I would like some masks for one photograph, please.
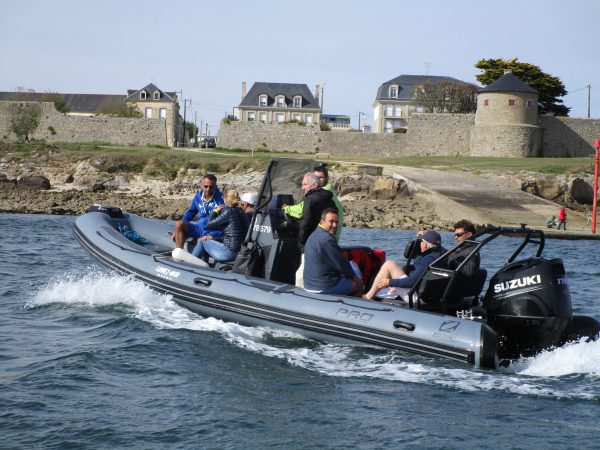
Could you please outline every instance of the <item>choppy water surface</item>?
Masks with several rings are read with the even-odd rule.
[[[139,282],[102,269],[80,249],[72,236],[73,217],[0,215],[0,276],[1,282],[0,327],[0,448],[128,447],[137,448],[475,448],[591,448],[597,446],[600,412],[600,342],[580,342],[521,361],[499,371],[477,370],[457,363],[411,355],[400,352],[325,344],[273,329],[247,327],[199,316],[175,304],[169,296],[157,294]],[[600,317],[600,242],[549,240],[544,255],[564,258],[576,313]],[[345,229],[344,243],[370,243],[387,251],[389,257],[398,259],[412,233],[403,231]],[[489,269],[499,265],[515,241],[503,238],[484,256],[482,264]],[[450,234],[444,234],[445,243],[451,242]]]

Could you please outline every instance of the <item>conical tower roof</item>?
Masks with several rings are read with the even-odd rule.
[[[479,90],[479,92],[520,92],[533,93],[537,94],[539,92],[528,85],[516,76],[511,72],[507,72],[501,77],[496,80],[487,86]]]

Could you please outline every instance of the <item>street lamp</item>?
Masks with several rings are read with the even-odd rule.
[[[358,129],[359,133],[361,130],[360,126],[361,122],[361,115],[367,115],[364,113],[359,111],[358,114]]]

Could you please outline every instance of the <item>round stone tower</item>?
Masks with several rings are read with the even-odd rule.
[[[475,119],[475,124],[471,132],[470,147],[470,155],[477,156],[524,157],[537,155],[541,148],[542,138],[541,129],[538,125],[538,92],[526,84],[508,70],[504,75],[479,91]]]

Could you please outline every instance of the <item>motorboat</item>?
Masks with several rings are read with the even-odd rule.
[[[561,259],[543,259],[544,237],[543,231],[526,228],[488,228],[450,250],[432,263],[408,294],[408,301],[393,298],[370,300],[346,296],[312,293],[294,285],[300,259],[295,222],[285,215],[281,206],[301,200],[298,182],[304,173],[312,171],[314,161],[280,159],[270,161],[259,191],[257,202],[242,249],[234,261],[201,261],[190,254],[194,242],[186,242],[186,249],[176,249],[171,235],[174,229],[174,222],[149,219],[129,213],[116,206],[94,205],[75,221],[74,232],[81,246],[102,264],[119,273],[134,277],[158,292],[171,295],[174,301],[198,314],[251,326],[262,326],[288,330],[317,340],[345,344],[381,347],[458,361],[482,368],[496,369],[499,364],[583,337],[595,339],[600,331],[600,323],[594,318],[573,315],[567,278]],[[474,277],[467,278],[460,273],[466,263],[485,251],[487,245],[500,236],[521,238],[522,242],[499,270],[491,276],[486,290],[487,271],[480,268]],[[385,258],[384,252],[366,247],[343,247],[344,254],[355,261],[368,287]],[[411,241],[405,252],[408,268],[418,246]],[[449,256],[462,251],[463,259],[453,266],[448,264]],[[534,256],[522,259],[522,250],[532,245],[537,248]]]

